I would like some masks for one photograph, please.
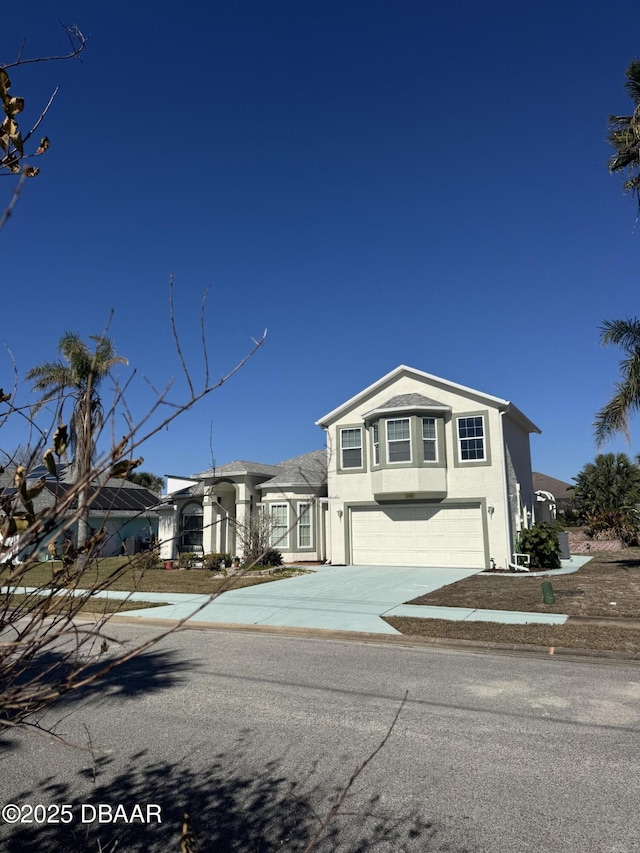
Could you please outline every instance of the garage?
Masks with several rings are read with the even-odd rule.
[[[457,504],[452,506],[416,505],[391,505],[383,507],[353,507],[350,511],[351,560],[353,565],[367,565],[484,568],[486,564],[481,509],[479,504]]]

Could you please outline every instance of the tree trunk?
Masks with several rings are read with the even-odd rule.
[[[82,573],[87,566],[89,555],[84,549],[90,537],[89,512],[89,503],[91,483],[91,470],[93,451],[92,418],[92,374],[88,378],[86,390],[82,401],[77,432],[76,454],[77,460],[73,462],[76,469],[76,484],[80,483],[78,494],[78,523],[77,546],[79,552],[76,564],[77,572]]]

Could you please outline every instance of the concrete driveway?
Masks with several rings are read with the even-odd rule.
[[[408,615],[402,606],[404,602],[479,572],[474,569],[364,566],[319,566],[311,574],[226,592],[209,604],[194,617],[198,621],[314,628],[395,634],[401,633],[379,618],[384,615]],[[189,614],[205,600],[205,596],[170,596],[175,602],[167,606],[127,612],[127,616],[179,619]],[[167,600],[168,595],[136,593],[135,598]]]

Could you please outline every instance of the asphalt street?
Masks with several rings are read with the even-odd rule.
[[[0,825],[0,842],[4,851],[179,851],[183,811],[188,811],[202,851],[249,851],[302,850],[354,771],[383,740],[408,690],[408,697],[386,744],[357,777],[316,851],[439,851],[451,853],[634,853],[640,848],[640,670],[631,664],[488,654],[360,641],[343,641],[215,630],[185,630],[110,675],[103,684],[64,702],[41,721],[82,750],[37,735],[12,733],[2,741],[0,783],[1,805],[25,805],[67,804],[69,823],[33,821],[34,817],[56,818],[54,812],[31,814],[32,822]],[[140,641],[157,628],[113,624],[109,630],[122,639]],[[102,823],[89,821],[100,803],[111,808]],[[121,818],[112,822],[119,804]]]

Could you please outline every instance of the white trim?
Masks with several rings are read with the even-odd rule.
[[[522,422],[529,432],[541,433],[540,429],[534,424],[514,405],[510,401],[493,396],[405,365],[400,365],[317,421],[316,425],[326,427],[335,421],[344,412],[352,408],[355,404],[369,396],[404,373],[420,379],[439,384],[446,389],[451,389],[474,397],[480,401],[491,403],[506,411]]]
[[[275,530],[272,525],[270,537],[272,547],[279,549],[289,550],[289,540],[290,536],[289,527],[289,505],[287,502],[269,503],[269,516],[273,526],[274,516],[273,512],[275,508],[285,507],[285,521],[283,525],[278,525],[279,530],[284,525],[285,534],[278,539],[277,540]]]
[[[371,425],[372,456],[372,465],[378,466],[380,463],[380,427],[379,422]]]
[[[363,427],[342,427],[339,429],[340,441],[340,470],[344,470],[348,471],[353,470],[361,470],[364,466]],[[358,432],[360,436],[360,442],[359,446],[347,447],[343,447],[343,434],[346,432]],[[360,463],[357,465],[344,465],[344,450],[360,450]]]
[[[390,465],[397,464],[403,464],[412,463],[412,447],[411,424],[411,418],[407,416],[402,418],[394,418],[385,420],[386,457],[386,463]],[[389,424],[394,423],[404,423],[405,421],[408,426],[408,438],[392,439],[389,438]],[[391,461],[391,443],[395,445],[408,443],[409,455],[407,459],[395,460]]]
[[[487,462],[487,449],[486,445],[487,437],[485,425],[485,416],[481,414],[465,415],[456,416],[456,431],[458,446],[458,462],[462,464],[482,462]],[[460,424],[461,420],[470,420],[480,418],[482,421],[482,436],[476,436],[461,438],[460,433]],[[462,441],[476,440],[482,438],[482,457],[476,457],[467,459],[463,459],[462,452]]]
[[[421,436],[422,446],[422,459],[423,463],[430,464],[437,463],[439,460],[438,434],[437,418],[432,417],[425,418],[427,417],[422,416],[420,420],[422,424]],[[434,438],[425,438],[424,433],[425,420],[433,421],[434,433]],[[425,442],[430,442],[435,449],[435,458],[426,460],[424,450],[425,446]]]
[[[394,407],[383,407],[372,410],[362,415],[362,420],[369,420],[377,416],[382,416],[390,414],[412,412],[433,412],[444,413],[452,411],[452,407],[442,404],[434,404],[432,405],[406,405]]]
[[[300,549],[311,549],[314,547],[313,524],[313,514],[312,510],[313,504],[309,501],[305,501],[297,503],[297,547]],[[309,539],[308,545],[301,542],[301,529],[308,529]],[[303,508],[307,508],[306,517],[308,519],[308,523],[304,525],[300,524],[303,516]]]

